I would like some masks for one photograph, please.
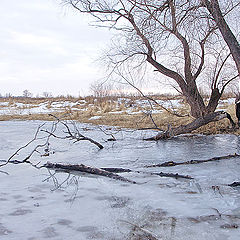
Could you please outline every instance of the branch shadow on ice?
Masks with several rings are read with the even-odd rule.
[[[47,182],[52,181],[53,185],[53,187],[51,190],[51,191],[64,190],[71,188],[73,188],[70,195],[70,199],[69,201],[73,203],[74,200],[76,199],[79,188],[79,180],[80,176],[79,176],[69,173],[62,174],[58,172],[56,171],[52,171],[48,169],[49,176],[42,181],[43,182]],[[59,173],[59,175],[61,174],[61,176],[57,176]]]

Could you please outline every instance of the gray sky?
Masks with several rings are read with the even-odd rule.
[[[73,10],[63,6],[56,0],[1,0],[0,13],[0,81],[1,85],[0,90],[1,94],[11,93],[15,95],[21,95],[23,90],[27,89],[34,94],[40,94],[45,91],[51,92],[55,95],[62,94],[82,95],[87,93],[91,82],[100,79],[104,76],[100,66],[96,61],[102,51],[110,41],[110,32],[106,29],[101,29],[89,26],[89,21],[82,15]]]

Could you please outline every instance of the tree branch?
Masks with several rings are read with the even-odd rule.
[[[159,164],[149,165],[145,166],[146,168],[159,167],[171,167],[179,165],[182,165],[197,164],[209,162],[215,161],[224,160],[232,158],[240,157],[240,155],[236,153],[232,155],[221,156],[219,157],[214,157],[209,159],[203,160],[193,160],[182,162],[178,162],[170,161]]]

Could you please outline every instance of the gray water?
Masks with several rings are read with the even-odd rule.
[[[47,157],[41,157],[35,153],[31,159],[32,163],[44,164],[48,161],[53,162],[73,164],[83,164],[95,167],[121,167],[143,172],[122,173],[121,176],[137,182],[137,184],[126,183],[104,177],[87,175],[69,175],[65,173],[55,173],[53,178],[46,169],[38,170],[26,164],[8,165],[0,169],[11,175],[0,174],[1,186],[1,197],[5,205],[0,204],[0,239],[117,239],[240,239],[240,189],[229,187],[228,184],[239,181],[240,158],[236,157],[229,159],[193,165],[182,165],[165,168],[145,168],[146,165],[158,164],[168,161],[179,162],[193,160],[202,160],[236,153],[240,153],[240,138],[234,135],[194,136],[182,136],[167,140],[155,142],[145,142],[143,138],[157,134],[154,132],[123,130],[102,126],[101,130],[96,126],[84,124],[78,124],[79,132],[98,141],[103,145],[104,149],[100,150],[94,145],[85,141],[74,143],[68,140],[50,139],[50,150],[55,153]],[[6,159],[19,148],[31,140],[37,127],[43,122],[37,121],[10,121],[0,123],[0,159]],[[192,176],[194,180],[161,177],[148,174],[147,172],[155,172],[176,173]],[[21,160],[31,151],[34,145],[43,140],[39,140],[19,153],[14,159]],[[29,226],[24,230],[18,226],[19,221],[23,221]],[[117,141],[107,141],[110,136],[105,133],[114,135]],[[45,128],[49,129],[52,123],[47,123]],[[62,136],[62,128],[57,133]]]

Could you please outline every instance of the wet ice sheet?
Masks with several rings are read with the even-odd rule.
[[[119,131],[105,127],[104,131],[108,133],[116,133],[117,142],[106,142],[109,136],[95,126],[83,124],[79,126],[83,134],[99,141],[105,146],[104,150],[99,150],[88,142],[80,142],[74,145],[66,141],[54,140],[50,147],[56,153],[46,158],[37,156],[32,157],[33,162],[46,161],[66,163],[83,164],[99,167],[121,167],[141,171],[162,172],[168,172],[191,175],[195,180],[179,180],[136,173],[125,173],[120,175],[136,181],[140,184],[129,184],[102,177],[77,176],[58,173],[53,178],[49,178],[49,172],[45,169],[38,170],[28,165],[8,165],[0,169],[11,175],[0,173],[0,239],[83,239],[139,239],[138,234],[145,240],[147,232],[160,239],[239,239],[240,217],[240,211],[239,188],[232,188],[226,185],[235,181],[239,181],[240,158],[235,158],[226,160],[195,165],[185,165],[168,168],[144,168],[145,165],[161,163],[165,161],[185,161],[195,159],[205,159],[217,156],[239,153],[239,138],[233,135],[197,136],[192,138],[180,137],[172,140],[156,142],[142,142],[145,132]],[[13,121],[11,122],[0,122],[0,144],[1,159],[5,159],[31,139],[37,127],[41,122],[32,122]],[[56,189],[56,184],[64,183],[61,188]]]

